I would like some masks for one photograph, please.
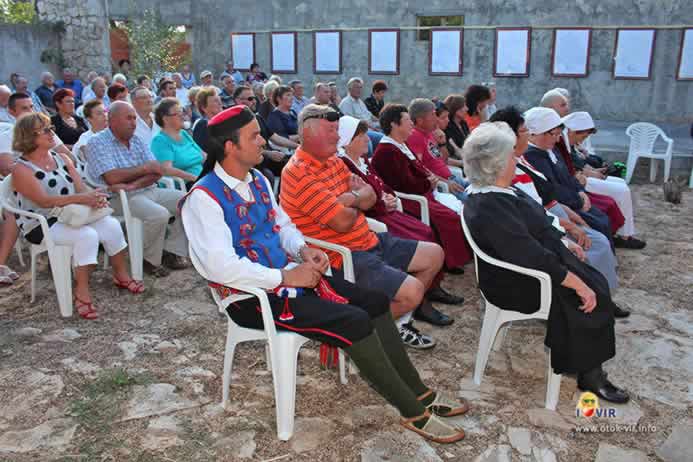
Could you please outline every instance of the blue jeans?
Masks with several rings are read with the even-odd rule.
[[[460,178],[454,175],[452,175],[449,179],[453,181],[466,189],[469,185],[470,183],[462,178]],[[451,194],[455,195],[455,197],[464,203],[468,197],[468,194],[464,191],[460,191],[462,192],[457,192],[455,193],[451,192]]]

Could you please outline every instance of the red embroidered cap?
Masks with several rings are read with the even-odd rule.
[[[211,136],[222,136],[229,133],[231,131],[239,129],[255,119],[255,115],[250,109],[243,105],[236,105],[225,110],[214,116],[208,123],[208,128]]]

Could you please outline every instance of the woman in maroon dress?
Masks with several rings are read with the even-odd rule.
[[[462,229],[460,215],[436,200],[433,195],[437,179],[416,157],[405,144],[413,126],[406,107],[402,105],[388,104],[381,112],[381,127],[386,135],[382,138],[375,151],[371,164],[380,178],[392,189],[400,192],[425,196],[428,200],[429,212],[432,226],[445,253],[445,268],[454,272],[471,260],[472,254],[466,242]],[[421,211],[417,202],[403,200],[403,209],[410,214],[418,217]]]
[[[393,190],[380,179],[367,158],[369,139],[367,133],[369,129],[366,122],[349,116],[342,116],[339,122],[339,130],[338,155],[349,169],[369,184],[374,190],[377,196],[377,200],[374,206],[366,212],[366,215],[387,225],[389,233],[400,238],[439,243],[432,228],[414,217],[397,210],[397,198]],[[439,284],[442,279],[442,272],[436,278],[427,294],[428,300],[451,304],[461,304],[465,298],[453,295],[441,288]],[[421,313],[415,313],[416,318],[430,323],[433,317],[433,324],[442,325],[448,325],[441,318],[445,316],[440,313],[436,313],[433,307],[428,306],[423,309],[424,319]]]
[[[436,238],[431,227],[411,216],[397,210],[397,199],[393,190],[382,181],[371,167],[368,159],[363,155],[367,153],[369,139],[367,135],[368,124],[350,116],[345,116],[340,119],[339,128],[340,139],[338,143],[338,155],[352,172],[371,185],[377,196],[377,201],[373,208],[367,211],[366,215],[387,225],[389,233],[401,238],[423,241],[436,242]]]

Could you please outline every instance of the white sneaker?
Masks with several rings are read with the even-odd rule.
[[[420,349],[426,349],[433,348],[437,343],[429,336],[421,333],[414,327],[412,322],[400,325],[399,330],[403,343],[411,348]]]

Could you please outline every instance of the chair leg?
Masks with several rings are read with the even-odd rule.
[[[69,246],[56,246],[52,251],[48,250],[51,264],[51,270],[61,315],[64,317],[68,317],[72,316],[73,307],[72,292],[72,267],[71,263],[72,255],[72,248]]]
[[[143,280],[143,222],[137,218],[133,218],[134,224],[128,231],[132,234],[128,236],[129,250],[129,254],[131,266],[132,277],[136,280]]]
[[[21,266],[25,268],[25,264],[22,251],[22,246],[20,240],[20,238],[18,238],[15,243],[15,250],[17,254],[18,260]]]
[[[668,181],[670,176],[671,164],[672,159],[671,158],[668,158],[664,159],[664,182]]]
[[[504,342],[507,332],[512,322],[509,322],[500,327],[492,346],[492,351],[499,351]]]
[[[265,343],[265,349],[266,365],[267,371],[271,372],[272,370],[272,363],[269,345],[269,343]]]
[[[31,296],[30,301],[32,304],[35,300],[36,290],[36,272],[37,260],[38,254],[35,252],[33,244],[30,249],[31,269],[31,281],[30,285],[31,291]]]
[[[227,330],[227,338],[224,359],[224,363],[222,397],[222,401],[221,405],[225,408],[229,397],[232,367],[236,344],[232,331],[230,323]]]
[[[558,403],[560,391],[561,379],[561,374],[555,374],[551,366],[551,355],[549,350],[547,357],[548,364],[547,371],[547,387],[545,405],[546,409],[555,411]]]
[[[348,382],[348,379],[346,373],[346,364],[349,360],[342,349],[339,349],[339,356],[338,360],[339,364],[339,371],[340,383],[345,386]]]
[[[650,181],[651,183],[655,182],[657,174],[657,160],[652,158],[650,160]]]
[[[637,164],[638,156],[635,154],[630,154],[627,160],[627,162],[626,183],[630,183],[636,166]]]
[[[295,399],[296,389],[297,358],[300,347],[305,340],[295,336],[281,338],[273,347],[271,353],[274,359],[275,364],[281,364],[281,367],[274,367],[272,370],[274,385],[276,407],[277,433],[280,440],[287,441],[292,437],[294,429]]]
[[[479,342],[479,347],[476,360],[474,375],[474,380],[475,384],[480,385],[485,369],[493,342],[500,325],[499,325],[501,310],[487,303]]]

